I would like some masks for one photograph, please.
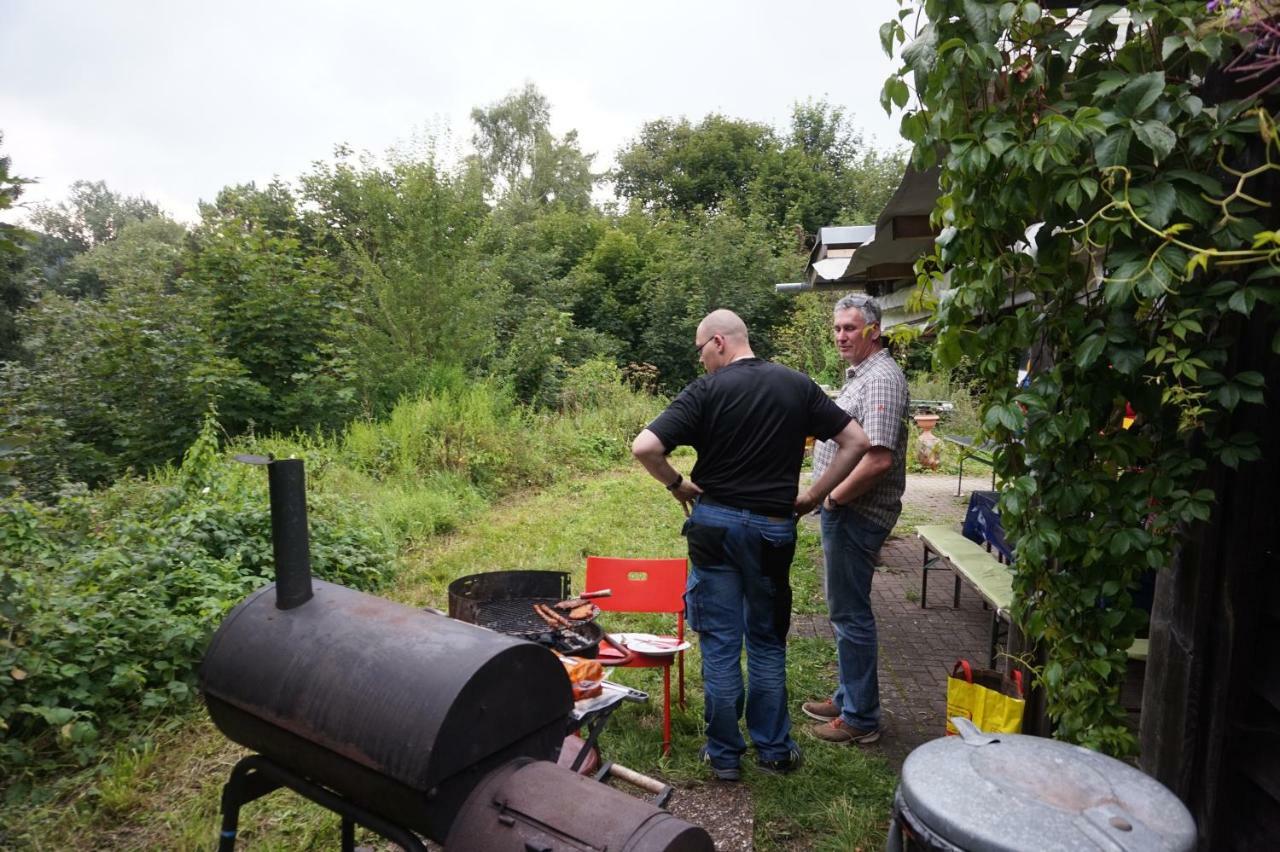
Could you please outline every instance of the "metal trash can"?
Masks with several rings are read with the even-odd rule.
[[[1186,852],[1196,845],[1196,828],[1190,813],[1177,797],[1158,782],[1127,764],[1076,745],[1025,735],[986,735],[965,718],[952,719],[961,735],[931,741],[911,751],[903,766],[887,847],[888,852],[931,850],[982,852],[1078,852]]]

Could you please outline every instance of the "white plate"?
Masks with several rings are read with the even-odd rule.
[[[631,650],[649,656],[670,656],[692,647],[688,641],[680,642],[674,637],[666,637],[645,633],[617,633],[609,635],[619,643]]]

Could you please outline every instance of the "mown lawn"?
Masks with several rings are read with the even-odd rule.
[[[121,747],[112,760],[79,774],[49,781],[45,805],[3,805],[0,811],[0,843],[38,850],[214,849],[220,788],[242,750],[220,737],[197,706],[188,714],[151,733],[148,747]],[[447,609],[446,586],[456,576],[487,570],[525,568],[573,571],[575,589],[581,589],[586,555],[677,556],[685,554],[679,506],[637,467],[572,481],[496,506],[447,537],[436,538],[405,554],[405,568],[382,594],[409,604]],[[895,775],[881,759],[854,748],[826,748],[800,733],[808,761],[797,773],[783,779],[755,772],[749,759],[744,777],[755,803],[756,849],[866,849],[882,847]],[[684,788],[708,783],[706,770],[696,760],[701,741],[701,686],[696,645],[687,655],[688,707],[673,713],[673,749],[668,759],[660,756],[661,702],[621,707],[601,739],[606,757]],[[334,849],[339,843],[337,818],[286,791],[279,791],[242,809],[240,847],[257,850]],[[820,640],[794,639],[789,656],[789,683],[793,703],[827,690],[834,666],[831,645]],[[793,570],[797,611],[814,612],[824,608],[813,561],[818,548],[816,533],[804,529]],[[618,670],[613,677],[661,697],[659,670]],[[606,615],[606,626],[613,631],[662,629],[660,617]],[[360,834],[357,841],[383,849],[384,844],[373,835]],[[677,461],[687,469],[688,456]]]

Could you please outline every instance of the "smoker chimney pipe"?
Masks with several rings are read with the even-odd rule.
[[[275,459],[268,464],[269,490],[272,524],[273,551],[276,571],[276,608],[287,611],[303,604],[313,597],[309,551],[309,540],[305,493],[304,465],[301,459]]]

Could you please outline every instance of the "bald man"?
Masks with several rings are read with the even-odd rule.
[[[719,309],[706,316],[697,327],[693,349],[707,373],[690,384],[633,442],[633,456],[679,501],[688,516],[684,526],[691,566],[685,597],[687,622],[699,634],[705,699],[706,744],[702,755],[718,779],[737,781],[746,744],[738,725],[744,711],[744,687],[740,659],[744,641],[747,653],[746,724],[762,771],[785,775],[800,765],[801,753],[792,737],[785,677],[786,642],[791,610],[790,566],[796,547],[796,518],[810,512],[853,469],[870,444],[861,427],[805,375],[754,356],[745,324],[733,311]],[[831,441],[836,448],[832,465],[801,495],[797,484],[807,435]],[[687,480],[668,461],[669,452],[681,445],[693,446],[698,458]]]

